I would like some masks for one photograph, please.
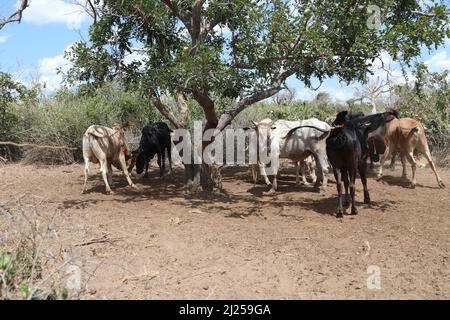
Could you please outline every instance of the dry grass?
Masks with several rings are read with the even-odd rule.
[[[45,202],[35,197],[22,197],[12,203],[0,203],[0,299],[64,299],[76,297],[81,290],[79,271],[75,265],[72,253],[58,248],[58,224],[62,222],[63,211],[59,209],[49,212],[45,212]]]

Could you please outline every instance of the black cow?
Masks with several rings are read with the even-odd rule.
[[[160,177],[162,177],[165,169],[165,153],[167,149],[169,164],[169,170],[172,171],[171,150],[171,134],[172,130],[170,130],[167,124],[163,122],[159,122],[145,126],[142,130],[142,134],[138,150],[135,152],[136,160],[136,172],[140,175],[143,171],[145,165],[145,171],[144,178],[148,176],[148,169],[149,163],[156,153],[158,157],[158,165],[160,169]]]
[[[364,192],[364,203],[369,204],[370,198],[367,186],[366,167],[366,160],[369,155],[368,138],[368,133],[377,129],[395,116],[392,112],[387,112],[364,117],[360,115],[351,115],[346,111],[341,111],[337,116],[333,124],[340,127],[333,128],[329,136],[326,141],[327,156],[332,166],[337,185],[338,199],[337,217],[343,217],[343,206],[342,183],[344,181],[345,191],[344,206],[348,206],[351,200],[351,214],[357,214],[355,202],[355,185],[356,173],[358,169],[363,186]],[[350,186],[350,198],[347,190]]]

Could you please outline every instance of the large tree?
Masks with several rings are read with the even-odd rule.
[[[388,52],[393,58],[407,63],[420,54],[422,45],[430,49],[442,44],[445,38],[450,36],[449,13],[444,1],[386,0],[264,0],[229,0],[88,0],[86,8],[95,21],[90,28],[89,41],[76,43],[68,56],[74,64],[66,79],[85,85],[95,86],[114,79],[141,89],[175,128],[186,127],[187,112],[186,95],[195,99],[203,109],[206,122],[205,129],[212,128],[224,129],[240,112],[250,105],[274,95],[284,88],[287,77],[294,76],[309,86],[320,83],[327,77],[336,76],[341,80],[347,82],[364,80],[375,60],[380,58],[382,52]],[[214,97],[233,97],[235,102],[221,114],[217,114]],[[175,115],[163,102],[160,95],[172,93],[181,111]],[[127,55],[139,56],[143,58],[127,64]]]

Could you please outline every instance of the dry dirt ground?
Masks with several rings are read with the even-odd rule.
[[[114,171],[114,195],[104,195],[104,186],[97,169],[93,168],[88,194],[80,195],[83,177],[82,165],[58,166],[26,166],[11,164],[0,167],[0,201],[2,205],[12,205],[18,201],[40,200],[42,210],[50,212],[60,208],[62,213],[54,244],[60,251],[72,253],[81,271],[83,286],[82,299],[342,299],[382,299],[450,298],[450,189],[439,189],[430,168],[418,168],[417,187],[413,190],[400,178],[401,170],[398,165],[396,171],[386,170],[384,182],[376,182],[372,175],[368,182],[373,204],[369,206],[362,204],[361,182],[357,182],[358,215],[335,219],[336,190],[333,178],[325,193],[321,194],[306,186],[295,186],[295,177],[285,171],[280,177],[278,193],[274,196],[262,195],[268,189],[263,185],[253,186],[248,168],[229,168],[225,170],[223,185],[226,193],[205,198],[189,197],[182,192],[183,174],[180,169],[160,180],[154,167],[147,181],[133,177],[140,190],[130,190],[120,172]],[[444,183],[450,186],[450,170],[439,168]],[[377,290],[378,269],[381,282]]]

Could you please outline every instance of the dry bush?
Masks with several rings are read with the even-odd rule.
[[[25,203],[21,199],[13,205],[0,203],[0,299],[64,299],[77,297],[77,291],[70,285],[71,269],[74,262],[71,253],[62,251],[57,245],[59,241],[57,231],[59,222],[63,214],[63,210],[57,209],[51,213],[45,212],[43,203],[35,200],[30,204]],[[81,293],[81,283],[79,287]]]
[[[450,132],[445,134],[433,135],[428,138],[428,143],[429,143],[433,159],[436,165],[442,167],[450,167]]]

